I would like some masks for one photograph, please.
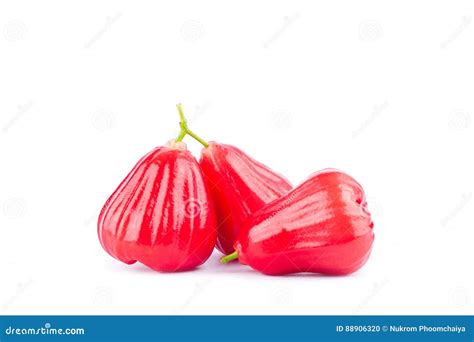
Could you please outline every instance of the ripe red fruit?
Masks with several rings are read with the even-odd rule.
[[[208,259],[216,243],[216,220],[211,198],[199,166],[196,160],[186,148],[185,143],[172,141],[165,146],[156,148],[141,159],[106,202],[100,214],[98,222],[98,235],[103,248],[113,257],[127,264],[132,264],[138,261],[155,270],[168,272],[189,270],[198,266]]]
[[[238,257],[240,261],[265,274],[276,275],[301,272],[311,272],[335,275],[349,274],[361,268],[369,257],[374,237],[372,220],[368,210],[363,189],[353,178],[337,170],[328,169],[315,173],[303,183],[285,195],[265,206],[251,215],[243,224],[238,240],[235,245],[236,252],[223,258],[222,263],[227,262]]]
[[[218,238],[216,247],[226,255],[234,250],[233,246],[238,236],[241,225],[250,214],[259,209],[264,205],[280,197],[291,189],[291,184],[282,176],[276,173],[266,166],[250,157],[239,149],[233,146],[213,142],[209,142],[207,147],[202,149],[200,164],[211,193],[216,212],[218,227]]]

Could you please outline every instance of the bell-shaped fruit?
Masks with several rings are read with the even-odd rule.
[[[265,274],[278,275],[301,272],[308,272],[339,275],[352,273],[364,265],[370,254],[374,238],[373,225],[362,187],[351,177],[337,170],[327,169],[316,173],[300,185],[285,195],[263,207],[251,215],[242,226],[238,240],[235,245],[236,252],[222,258],[223,264],[238,257],[240,261]]]
[[[238,236],[242,224],[248,216],[266,204],[280,197],[289,191],[292,186],[284,177],[249,156],[234,146],[210,142],[202,149],[200,164],[211,193],[216,212],[218,228],[217,248],[226,255],[234,250],[233,246]]]
[[[155,270],[168,272],[188,270],[198,266],[208,259],[216,243],[216,218],[209,192],[197,161],[186,148],[185,143],[172,140],[165,147],[157,147],[141,159],[106,202],[100,214],[98,222],[98,235],[103,248],[113,257],[127,264],[132,264],[138,261]]]

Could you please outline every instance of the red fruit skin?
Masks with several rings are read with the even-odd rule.
[[[196,159],[185,148],[184,143],[175,143],[172,147],[157,147],[141,159],[106,202],[99,216],[98,223],[98,234],[101,245],[111,256],[127,264],[132,264],[138,261],[157,271],[169,272],[190,270],[200,265],[211,255],[216,242],[216,218],[211,198]]]
[[[308,272],[332,275],[342,275],[354,272],[364,265],[370,254],[374,238],[373,225],[362,187],[349,175],[333,169],[327,169],[316,173],[289,193],[263,207],[248,218],[243,224],[238,241],[235,245],[240,261],[263,273],[271,275],[279,275],[302,272]]]
[[[237,239],[241,225],[247,217],[267,203],[278,198],[289,191],[293,186],[282,176],[252,158],[234,146],[209,142],[209,146],[201,151],[200,165],[211,193],[216,212],[218,227],[218,237],[216,246],[223,254],[228,254],[234,251],[233,245]]]

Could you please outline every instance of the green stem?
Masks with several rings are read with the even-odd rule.
[[[204,140],[198,136],[193,132],[188,129],[186,133],[186,134],[190,136],[196,140],[200,143],[206,148],[210,145]]]
[[[220,259],[220,261],[222,264],[226,264],[233,260],[238,259],[238,255],[237,251],[234,251],[234,252],[228,255],[224,256]]]
[[[208,143],[193,132],[188,128],[186,119],[183,112],[182,105],[180,104],[176,104],[180,118],[180,127],[181,129],[179,134],[177,138],[176,137],[176,142],[182,141],[185,136],[188,135],[190,136],[200,143],[205,147],[209,147]]]
[[[186,134],[186,131],[185,130],[181,130],[177,138],[176,137],[176,142],[178,142],[182,141]]]

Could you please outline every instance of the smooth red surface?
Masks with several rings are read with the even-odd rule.
[[[185,148],[184,143],[176,143],[171,147],[157,147],[141,159],[106,202],[100,214],[98,222],[98,232],[100,241],[104,249],[115,258],[128,264],[138,261],[157,271],[180,271],[194,268],[206,261],[212,252],[216,242],[216,219],[209,193],[197,161]]]
[[[327,169],[316,173],[289,193],[270,203],[251,215],[243,224],[238,241],[235,245],[240,261],[263,273],[277,275],[301,272],[309,272],[339,275],[352,273],[362,267],[369,257],[374,237],[372,220],[368,211],[363,189],[353,178],[337,170]]]
[[[209,146],[203,149],[200,160],[200,164],[211,193],[215,207],[218,225],[218,235],[217,248],[226,255],[234,251],[233,245],[237,239],[240,228],[243,222],[250,214],[259,209],[264,205],[288,192],[292,186],[284,177],[276,173],[266,166],[253,159],[236,147],[209,141]]]

